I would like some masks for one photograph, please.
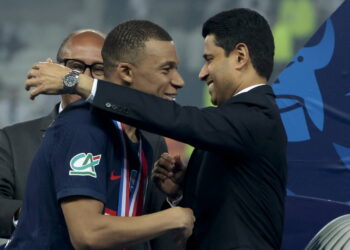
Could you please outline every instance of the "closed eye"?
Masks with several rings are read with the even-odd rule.
[[[213,60],[213,57],[210,55],[204,54],[203,57],[206,62],[209,62]]]
[[[162,74],[166,75],[169,74],[170,70],[167,70],[163,69],[162,72]]]
[[[159,66],[161,67],[159,67],[162,72],[166,74],[170,72],[171,70],[176,69],[177,69],[177,63],[176,63],[172,61],[167,61],[169,62],[166,62],[161,65]]]

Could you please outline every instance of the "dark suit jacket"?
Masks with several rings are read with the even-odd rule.
[[[5,238],[9,237],[13,230],[12,221],[13,216],[16,210],[22,206],[22,201],[24,194],[25,185],[30,165],[33,158],[40,144],[45,131],[56,117],[58,109],[58,104],[55,108],[48,116],[37,119],[13,125],[0,130],[0,238]],[[165,197],[155,186],[152,181],[149,181],[144,208],[145,213],[152,213],[160,210],[161,206],[164,201]],[[140,131],[149,145],[153,159],[149,159],[151,163],[149,168],[152,168],[154,161],[158,159],[163,152],[167,152],[167,147],[164,138],[145,131]],[[169,239],[163,238],[155,242],[161,246]]]
[[[55,109],[47,116],[33,120],[16,124],[11,126],[6,127],[0,130],[0,237],[9,237],[13,230],[12,221],[13,216],[16,210],[22,206],[22,199],[23,199],[26,180],[31,162],[40,144],[43,135],[46,129],[57,115],[58,107],[56,104]]]
[[[286,160],[286,136],[275,101],[275,97],[270,86],[266,85],[257,87],[247,92],[233,97],[218,108],[213,107],[201,109],[193,107],[182,107],[172,102],[113,84],[99,80],[93,105],[110,112],[113,117],[127,123],[192,145],[196,148],[189,161],[185,183],[183,205],[192,208],[197,219],[192,237],[188,241],[187,248],[192,250],[197,249],[279,249],[281,244],[287,167]]]

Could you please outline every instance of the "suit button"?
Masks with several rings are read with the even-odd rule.
[[[105,105],[108,109],[109,108],[112,106],[111,103],[107,102],[106,104],[105,102]]]

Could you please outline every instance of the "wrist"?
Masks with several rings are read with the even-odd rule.
[[[167,209],[170,213],[168,217],[169,228],[168,229],[172,230],[182,228],[183,226],[182,222],[183,220],[183,216],[182,209],[184,208],[180,207],[172,207],[168,209]]]
[[[76,90],[76,85],[78,84],[79,80],[80,72],[76,70],[72,70],[63,76],[63,86],[62,93],[69,94],[75,94]]]
[[[79,78],[79,82],[76,86],[76,90],[77,94],[81,96],[82,98],[86,99],[90,94],[92,89],[93,81],[94,79],[83,74],[80,74]]]
[[[178,223],[177,223],[180,218],[179,217],[179,210],[178,212],[179,207],[170,207],[172,208],[168,208],[157,213],[161,214],[161,216],[159,219],[160,225],[157,225],[160,227],[162,232],[166,232],[167,231],[176,229],[179,227]]]

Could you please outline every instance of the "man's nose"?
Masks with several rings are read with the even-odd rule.
[[[176,70],[174,77],[172,81],[172,85],[173,85],[177,88],[182,88],[185,84],[185,83],[182,77],[178,71]]]
[[[201,69],[198,76],[200,80],[201,79],[203,81],[205,81],[208,75],[208,69],[207,64],[204,64]]]
[[[91,68],[90,67],[86,67],[83,73],[85,75],[90,76],[88,77],[93,77]]]

